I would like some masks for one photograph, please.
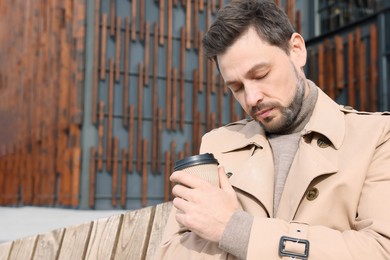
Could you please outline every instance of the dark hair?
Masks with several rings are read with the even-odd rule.
[[[224,53],[228,47],[234,43],[251,25],[257,32],[260,38],[269,44],[280,48],[288,54],[290,53],[289,41],[292,35],[295,31],[287,16],[284,11],[277,6],[274,1],[268,0],[232,0],[231,2],[219,10],[216,19],[204,36],[202,41],[204,53],[208,58],[216,60],[216,56]]]

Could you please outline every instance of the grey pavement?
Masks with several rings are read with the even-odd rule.
[[[124,210],[86,210],[68,209],[56,208],[34,207],[27,206],[29,207],[0,207],[0,243],[34,235],[47,233],[53,230],[79,224],[86,223],[90,221],[115,215],[118,215],[125,212]]]

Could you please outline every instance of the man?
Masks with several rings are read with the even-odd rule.
[[[233,1],[218,12],[216,20],[205,35],[203,42],[206,55],[215,61],[225,82],[243,108],[253,119],[235,122],[207,133],[202,140],[201,153],[213,153],[221,165],[219,171],[220,187],[215,187],[201,179],[184,172],[173,172],[170,180],[178,184],[172,190],[175,197],[171,214],[168,221],[159,254],[160,259],[334,259],[340,260],[365,259],[390,260],[390,206],[387,201],[390,197],[390,117],[378,114],[360,113],[337,104],[327,96],[312,82],[306,79],[303,70],[306,60],[306,50],[303,38],[294,31],[286,16],[271,0]]]

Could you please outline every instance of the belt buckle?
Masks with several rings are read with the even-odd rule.
[[[290,257],[294,259],[296,258],[304,260],[307,260],[309,255],[309,241],[305,239],[302,239],[285,236],[283,236],[280,238],[279,247],[279,255],[283,257],[284,256]],[[295,243],[304,244],[305,245],[305,249],[303,253],[299,253],[287,251],[285,249],[285,242],[291,242]]]

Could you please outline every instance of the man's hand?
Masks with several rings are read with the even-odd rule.
[[[177,171],[171,174],[170,180],[177,184],[173,187],[172,192],[174,196],[173,204],[177,209],[176,219],[178,223],[186,227],[201,237],[207,240],[218,243],[227,224],[234,212],[241,208],[234,190],[230,184],[226,175],[223,166],[218,169],[220,188],[216,187],[204,180],[183,171]]]

